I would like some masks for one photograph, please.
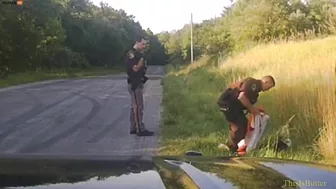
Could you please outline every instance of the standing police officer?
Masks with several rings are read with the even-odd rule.
[[[143,121],[143,108],[144,104],[143,101],[143,97],[144,79],[143,81],[145,70],[145,59],[143,53],[146,46],[146,41],[143,37],[139,37],[136,41],[132,49],[127,53],[126,58],[126,63],[128,79],[127,78],[128,86],[128,90],[131,96],[131,103],[132,103],[130,115],[130,124],[131,122],[130,134],[136,134],[139,136],[152,136],[155,132],[148,131],[145,127]]]

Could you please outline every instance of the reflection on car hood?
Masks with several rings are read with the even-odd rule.
[[[67,157],[25,156],[24,158],[14,157],[4,157],[0,158],[0,188],[51,189],[106,189],[195,189],[224,189],[228,188],[261,189],[294,188],[315,188],[336,189],[336,167],[317,164],[311,164],[303,162],[261,158],[217,157],[118,157]]]

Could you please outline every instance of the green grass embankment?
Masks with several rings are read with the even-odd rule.
[[[270,74],[276,78],[276,87],[268,92],[261,94],[257,105],[262,106],[271,117],[270,122],[264,136],[260,141],[261,149],[249,154],[253,156],[274,157],[313,161],[322,161],[336,165],[336,104],[334,84],[334,74],[336,58],[336,37],[300,42],[271,44],[258,46],[250,50],[229,58],[225,62],[215,63],[204,58],[192,65],[178,68],[170,68],[168,75],[164,78],[164,90],[163,103],[164,109],[161,126],[162,131],[160,155],[182,155],[185,150],[200,150],[206,155],[225,155],[229,153],[218,148],[218,144],[227,142],[227,124],[219,111],[216,103],[219,96],[228,83],[249,76],[257,78]],[[275,136],[285,136],[289,130],[289,136],[292,141],[293,146],[285,152],[276,154],[271,147]],[[183,82],[188,74],[187,83]]]

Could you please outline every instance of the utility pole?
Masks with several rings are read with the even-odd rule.
[[[190,31],[191,35],[190,37],[191,39],[191,63],[193,63],[194,62],[193,57],[193,15],[191,12],[191,33]]]

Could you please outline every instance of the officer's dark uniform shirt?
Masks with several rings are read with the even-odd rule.
[[[143,74],[142,73],[144,72],[143,67],[137,72],[133,71],[133,66],[137,64],[142,57],[142,54],[136,50],[134,49],[133,49],[129,51],[128,52],[126,55],[126,60],[127,74],[130,80],[141,80]]]
[[[241,102],[237,99],[239,95],[240,91],[245,93],[245,95],[252,105],[256,103],[258,99],[259,95],[259,91],[260,93],[262,88],[261,85],[261,80],[254,79],[254,78],[249,77],[240,81],[233,83],[229,85],[227,90],[223,93],[219,99],[218,103],[219,105],[227,103],[224,101],[230,101],[238,106],[240,106],[236,108],[242,109],[246,109]]]
[[[259,95],[259,91],[260,93],[262,88],[261,84],[261,80],[253,79],[255,78],[247,77],[249,78],[245,78],[245,79],[234,84],[232,87],[235,87],[239,89],[239,92],[244,92],[246,96],[249,100],[252,105],[256,103],[258,99]],[[237,97],[238,99],[238,96]]]

